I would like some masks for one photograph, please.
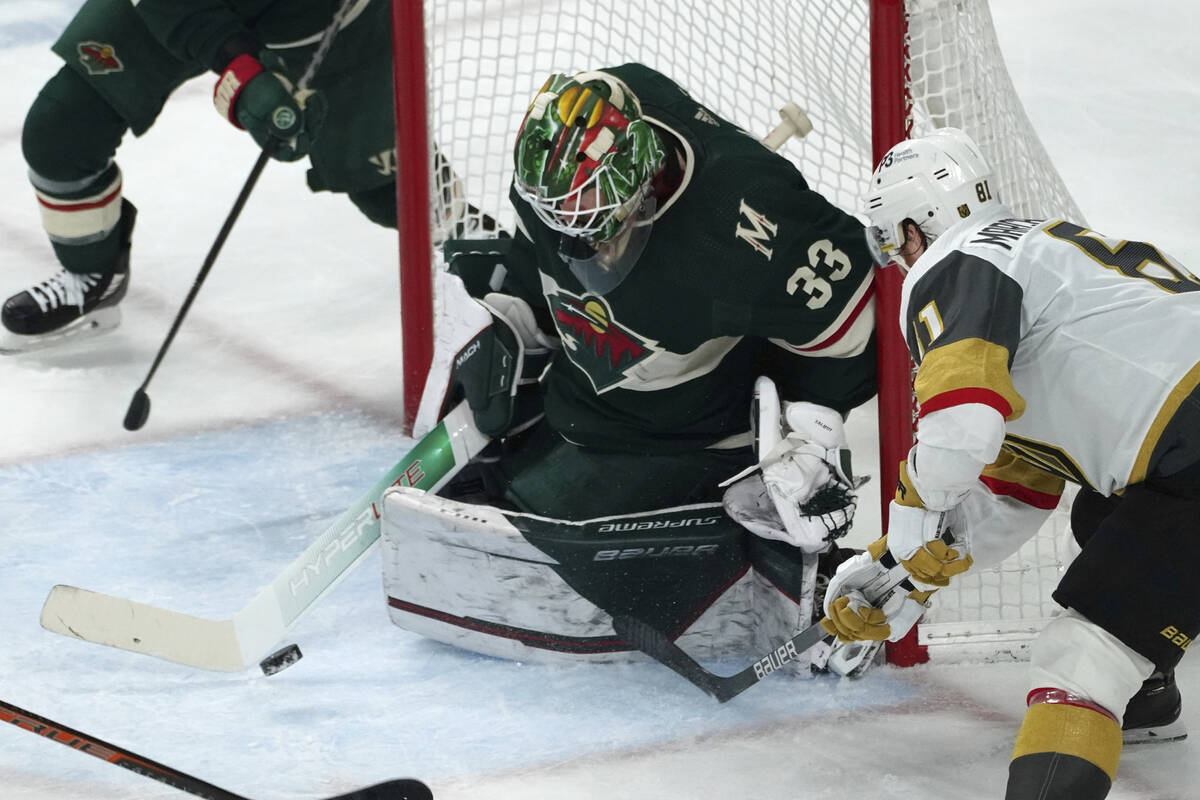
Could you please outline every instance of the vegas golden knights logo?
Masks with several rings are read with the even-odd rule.
[[[772,260],[773,248],[767,246],[778,231],[778,225],[772,222],[763,215],[746,204],[744,199],[740,202],[739,214],[745,217],[751,227],[743,227],[740,220],[735,232],[736,237],[745,241],[768,260]]]

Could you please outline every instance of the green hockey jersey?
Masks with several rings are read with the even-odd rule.
[[[298,81],[310,63],[320,39],[340,5],[340,0],[143,0],[132,6],[128,0],[87,0],[52,48],[127,121],[136,136],[151,128],[168,97],[180,84],[208,70],[220,71],[231,58],[231,48],[268,49],[283,60],[283,69],[293,81]],[[344,192],[372,190],[395,181],[395,139],[390,4],[385,0],[354,0],[311,85],[323,92],[327,107],[324,123],[310,152],[309,187]]]
[[[630,452],[672,452],[747,443],[753,379],[763,368],[763,349],[776,351],[769,360],[803,372],[812,364],[823,364],[819,399],[844,411],[868,399],[875,391],[873,341],[873,271],[859,222],[811,189],[793,164],[692,98],[668,78],[642,65],[629,64],[607,70],[625,82],[640,100],[643,112],[668,145],[682,153],[686,164],[680,188],[656,211],[650,240],[627,279],[603,296],[586,293],[559,254],[560,235],[539,223],[531,208],[511,192],[520,225],[504,288],[541,308],[544,325],[552,324],[564,345],[547,372],[545,403],[548,422],[565,438],[581,445]],[[782,385],[795,387],[785,374]]]

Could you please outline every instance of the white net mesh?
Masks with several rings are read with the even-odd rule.
[[[515,217],[507,200],[514,134],[533,95],[552,72],[571,73],[637,60],[668,75],[714,112],[763,137],[779,122],[778,109],[791,100],[806,110],[815,128],[805,139],[788,141],[780,152],[795,162],[810,183],[846,211],[856,212],[872,166],[869,0],[786,3],[778,0],[747,0],[733,5],[696,0],[631,0],[615,6],[568,0],[429,0],[425,3],[430,136],[446,162],[433,173],[431,224],[436,240],[448,235],[480,235],[479,213],[488,214],[510,231]],[[1007,74],[985,0],[908,0],[909,26],[908,52],[912,131],[918,134],[943,125],[962,127],[975,137],[998,173],[998,195],[1023,216],[1064,216],[1083,221],[1032,129]],[[942,595],[923,635],[937,641],[996,639],[1001,628],[1027,637],[1054,608],[1049,596],[1065,561],[1058,542],[1066,528],[1061,512],[1042,535],[996,571],[967,577]],[[884,387],[880,391],[908,392],[910,387]],[[467,203],[479,211],[460,217]],[[445,224],[448,218],[461,224],[456,232]]]
[[[908,0],[908,50],[912,107],[910,119],[913,136],[946,126],[963,128],[976,139],[997,174],[997,195],[1019,215],[1030,217],[1065,217],[1082,222],[1082,216],[1034,132],[1007,73],[987,5],[983,0]],[[939,592],[933,608],[919,628],[920,642],[931,645],[956,645],[937,649],[945,656],[1026,658],[1028,642],[1058,609],[1050,594],[1077,550],[1069,531],[1068,499],[1044,527],[1014,555],[993,569],[971,572],[956,579],[950,587]]]
[[[861,1],[787,4],[757,0],[739,3],[735,14],[723,3],[631,0],[615,8],[584,2],[533,2],[529,0],[440,0],[426,3],[431,135],[461,181],[466,200],[510,227],[514,218],[507,201],[514,134],[534,94],[552,72],[569,73],[637,60],[671,77],[710,109],[756,135],[764,136],[778,124],[780,106],[792,100],[807,111],[816,129],[807,138],[786,144],[781,152],[794,160],[815,186],[844,208],[856,210],[871,160],[867,67],[867,4]]]
[[[943,126],[961,127],[974,137],[998,174],[998,196],[1020,215],[1035,217],[1066,217],[1078,221],[1082,217],[1034,132],[1007,73],[985,0],[908,0],[908,21],[913,135],[920,135]]]

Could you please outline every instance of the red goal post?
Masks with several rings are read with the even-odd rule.
[[[410,433],[432,356],[438,310],[430,273],[437,265],[436,241],[460,228],[478,228],[479,212],[511,227],[513,216],[507,200],[512,138],[531,97],[551,71],[571,72],[638,60],[671,76],[708,107],[758,136],[774,128],[782,104],[796,101],[814,122],[814,132],[781,148],[813,186],[847,211],[858,212],[872,167],[889,147],[909,135],[948,125],[964,128],[977,139],[998,173],[999,195],[1021,215],[1081,217],[1035,135],[1005,69],[986,0],[825,0],[819,3],[746,0],[734,12],[705,0],[628,0],[615,10],[576,0],[393,0],[398,202],[405,428]],[[974,576],[958,594],[944,590],[921,633],[922,639],[1019,649],[1052,610],[1048,595],[1064,563],[1061,519],[1045,543],[976,583]],[[884,524],[900,461],[907,453],[914,435],[911,368],[897,322],[900,275],[891,269],[878,272],[880,496]],[[914,638],[889,649],[889,660],[903,664],[924,661],[925,652]]]

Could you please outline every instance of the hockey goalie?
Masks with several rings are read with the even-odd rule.
[[[386,493],[381,511],[385,586],[392,620],[403,628],[480,653],[522,660],[626,660],[635,652],[612,631],[613,616],[634,615],[699,657],[768,648],[812,623],[819,572],[831,572],[843,555],[836,542],[850,527],[856,499],[842,417],[875,393],[871,259],[859,223],[812,190],[791,163],[702,105],[664,76],[638,64],[550,78],[534,98],[517,134],[511,199],[519,219],[514,237],[448,243],[448,271],[437,276],[440,329],[417,424],[419,434],[463,401],[490,445],[435,495],[399,487]],[[763,374],[786,402],[783,414],[768,402],[757,450],[751,424],[755,382]]]

